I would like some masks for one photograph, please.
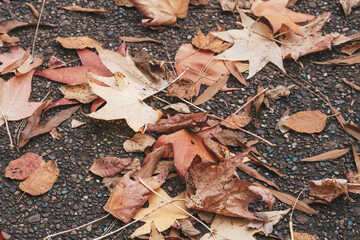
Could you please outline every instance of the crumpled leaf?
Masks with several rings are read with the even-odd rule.
[[[142,19],[142,24],[147,27],[155,27],[163,25],[172,25],[176,22],[177,18],[186,18],[189,4],[189,0],[184,0],[180,1],[176,0],[132,0],[132,2],[137,9],[144,15],[149,19]]]
[[[269,223],[261,224],[261,227],[257,229],[247,227],[250,221],[246,219],[229,217],[224,216],[217,214],[212,222],[210,228],[215,232],[219,234],[214,234],[208,233],[203,236],[200,240],[223,240],[225,236],[228,239],[236,239],[257,240],[253,235],[256,233],[263,231],[264,233],[266,230],[266,225],[271,225],[272,226],[279,222],[282,218],[284,216],[291,210],[289,209],[281,211],[260,212],[268,217]]]
[[[62,7],[63,8],[70,11],[78,11],[83,12],[100,13],[106,13],[111,11],[111,10],[95,9],[85,8],[78,6],[74,4],[73,5]]]
[[[148,134],[136,133],[132,138],[125,141],[123,145],[125,151],[128,152],[144,152],[146,148],[147,148],[153,145],[155,141],[155,138]]]
[[[322,180],[314,180],[310,181],[310,185],[309,186],[310,190],[309,194],[317,198],[322,199],[328,202],[332,202],[333,200],[339,196],[344,193],[350,201],[354,202],[354,200],[349,196],[348,191],[347,180],[345,179],[324,179]]]
[[[326,152],[312,157],[302,159],[301,161],[306,162],[324,161],[327,161],[336,159],[344,155],[351,150],[349,149],[351,148],[348,148],[344,149],[338,149]]]
[[[324,129],[326,124],[327,116],[318,110],[314,110],[316,111],[305,111],[299,112],[290,116],[283,122],[281,124],[294,130],[298,132],[307,133],[316,133],[320,132]]]
[[[99,56],[87,49],[80,50],[76,50],[82,62],[82,66],[68,67],[67,68],[49,69],[36,72],[35,75],[39,75],[54,81],[63,83],[68,84],[79,84],[87,82],[87,73],[90,72],[97,75],[107,77],[112,77],[113,75],[105,66],[101,61]]]
[[[220,3],[223,11],[233,11],[237,8],[243,9],[247,9],[251,8],[252,5],[255,0],[220,0]]]
[[[168,202],[154,193],[151,193],[149,200],[149,207],[140,209],[133,218],[136,219],[148,214],[150,215],[140,220],[143,222],[145,222],[145,224],[138,228],[129,238],[134,238],[138,236],[150,233],[150,226],[153,221],[157,229],[161,232],[165,231],[175,223],[176,219],[183,219],[189,217],[188,215],[171,204],[169,204],[163,207],[159,208],[159,207]],[[184,193],[180,193],[179,195],[174,198],[169,197],[167,193],[163,190],[160,187],[156,192],[170,201],[179,200],[172,203],[187,211],[184,201],[179,199],[184,199]],[[153,211],[158,208],[159,210]]]
[[[276,100],[280,99],[282,97],[288,96],[290,95],[290,91],[289,88],[283,85],[278,85],[278,86],[272,89],[266,91],[265,94],[269,99]]]
[[[345,53],[349,55],[351,55],[359,49],[360,49],[360,42],[354,42],[350,45],[351,44],[345,45],[345,46],[341,48],[341,52]]]
[[[77,49],[94,48],[97,46],[101,46],[102,44],[92,39],[87,36],[81,36],[77,37],[71,37],[65,38],[61,37],[57,37],[56,40],[58,42],[65,48],[70,49]]]
[[[99,176],[104,177],[109,177],[114,176],[118,173],[122,171],[125,167],[129,166],[132,162],[130,158],[126,158],[108,157],[103,157],[105,158],[100,158],[95,160],[93,164],[89,170],[93,173]]]
[[[282,43],[281,48],[283,58],[291,57],[296,61],[299,57],[311,53],[321,51],[327,49],[331,49],[331,43],[334,37],[334,34],[324,34],[321,29],[330,17],[331,12],[324,12],[317,16],[306,25],[300,27],[300,28],[304,36],[300,36],[295,33],[291,31],[286,33],[279,38]]]
[[[295,33],[298,35],[303,36],[303,33],[299,25],[295,24],[312,20],[315,17],[307,14],[298,13],[286,8],[288,0],[256,0],[252,5],[251,9],[250,9],[253,14],[259,17],[265,17],[270,23],[273,29],[273,34],[279,31],[282,25],[285,25]]]
[[[248,153],[249,149],[245,152],[239,154],[232,158],[220,163],[216,166],[209,162],[205,162],[195,165],[190,168],[185,176],[186,188],[185,196],[186,198],[186,206],[189,208],[207,211],[221,214],[226,216],[239,217],[261,221],[263,222],[268,220],[262,216],[258,216],[254,213],[248,210],[248,204],[260,196],[264,199],[270,210],[275,202],[275,199],[270,192],[266,189],[254,186],[254,185],[238,178],[234,178],[233,175],[237,166]]]
[[[168,135],[163,135],[158,138],[154,145],[154,149],[158,148],[161,146],[171,143],[173,147],[174,159],[174,163],[178,172],[179,176],[183,179],[185,174],[190,166],[195,162],[199,162],[199,161],[216,163],[217,161],[211,153],[207,149],[204,145],[201,138],[194,134],[183,129]]]
[[[207,122],[208,118],[208,113],[206,112],[200,112],[202,113],[182,114],[177,114],[167,119],[163,119],[158,122],[159,123],[153,124],[148,124],[146,131],[149,132],[166,133],[170,133],[175,132],[179,130],[184,129],[202,128],[209,125]]]
[[[239,134],[233,131],[229,130],[222,130],[222,131],[217,133],[213,135],[220,143],[226,146],[238,147],[239,146],[245,146],[247,139],[244,138]]]
[[[158,112],[143,102],[141,95],[129,80],[120,73],[115,73],[116,84],[114,87],[109,87],[101,86],[89,80],[89,86],[94,93],[105,100],[106,100],[106,105],[100,109],[92,113],[88,114],[89,117],[97,119],[108,120],[125,119],[130,128],[137,132],[142,127],[148,124],[157,122],[160,116],[159,116]]]
[[[177,113],[181,113],[190,114],[191,112],[189,106],[182,102],[180,102],[176,103],[167,105],[161,109],[164,110],[166,112],[168,112],[168,111],[172,110],[176,111]],[[165,112],[163,110],[163,112],[165,116],[166,114],[164,113]],[[167,111],[166,110],[169,110]]]
[[[345,16],[348,16],[351,12],[352,8],[354,8],[360,6],[360,0],[339,0],[340,4],[341,4],[345,14]]]
[[[126,223],[130,221],[134,216],[134,215],[139,213],[139,208],[149,199],[151,195],[151,191],[143,185],[140,181],[129,178],[133,175],[133,170],[124,175],[118,183],[109,198],[104,207],[104,210],[111,213],[115,217]],[[152,178],[147,178],[142,180],[150,187],[154,190],[158,189],[165,181],[167,173],[165,172]]]
[[[54,160],[51,160],[46,163],[43,163],[33,172],[22,182],[20,183],[19,188],[23,191],[28,193],[31,195],[35,196],[43,194],[50,190],[57,179],[59,175],[59,170],[57,164]]]
[[[29,102],[28,100],[30,96],[31,90],[31,83],[34,70],[33,70],[25,74],[16,76],[15,76],[5,82],[1,77],[0,80],[0,126],[5,123],[5,117],[9,121],[16,121],[30,116],[41,104],[40,102]]]
[[[19,140],[18,147],[20,148],[29,142],[32,137],[48,132],[59,125],[68,118],[79,109],[80,106],[77,106],[67,109],[61,111],[56,114],[52,118],[48,119],[40,124],[40,120],[42,111],[51,103],[52,99],[46,101],[39,106],[29,118],[26,126],[21,135]]]
[[[133,59],[137,68],[139,69],[148,80],[150,83],[154,83],[163,81],[164,78],[165,80],[165,73],[164,62],[155,60],[150,54],[145,51],[141,49],[137,51],[136,51]]]
[[[167,90],[168,91],[167,95],[169,96],[181,98],[190,99],[198,94],[197,89],[197,83],[196,83],[191,80],[187,79],[179,79],[174,83],[170,84]]]
[[[239,30],[231,30],[223,32],[212,33],[217,37],[225,41],[234,43],[234,45],[222,53],[217,55],[215,59],[237,61],[249,61],[249,74],[247,80],[256,74],[259,71],[269,62],[273,63],[285,72],[280,48],[273,40],[272,42],[273,35],[270,29],[264,24],[260,22],[256,22],[249,17],[242,11],[240,13],[242,23],[246,28]]]
[[[80,83],[82,84],[69,85],[65,85],[61,87],[60,86],[60,90],[66,99],[74,99],[84,104],[89,103],[93,101],[98,98],[98,96],[92,92],[90,87],[88,83]]]
[[[320,64],[328,64],[345,65],[351,65],[360,63],[360,54],[355,54],[347,57],[336,59],[320,62],[315,62],[313,63]]]
[[[34,153],[27,153],[25,154],[19,158],[10,162],[9,164],[5,169],[5,177],[13,179],[22,180],[26,179],[29,175],[33,172],[43,163],[45,163],[44,159],[40,156]]]
[[[249,116],[251,109],[251,104],[248,104],[244,109],[236,114],[231,114],[225,119],[226,120],[221,122],[222,125],[227,127],[231,129],[237,129],[237,127],[245,127],[249,122],[250,124],[251,119],[250,114]]]
[[[150,42],[155,42],[163,45],[164,44],[160,41],[152,38],[144,37],[133,37],[119,36],[119,40],[120,39],[125,42],[131,42],[136,43],[149,41]]]
[[[216,31],[214,30],[216,29],[211,29],[209,33],[206,35],[203,34],[200,29],[197,31],[197,35],[193,38],[191,43],[196,47],[203,50],[209,50],[215,53],[219,53],[222,52],[227,49],[233,44],[231,43],[224,43],[224,41],[216,37],[210,32],[218,32],[222,31],[226,28],[224,27],[217,26],[218,30]]]

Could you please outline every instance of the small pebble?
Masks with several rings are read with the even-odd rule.
[[[60,192],[62,193],[60,194],[64,195],[68,193],[70,191],[64,190]]]

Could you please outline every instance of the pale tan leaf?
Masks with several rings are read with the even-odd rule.
[[[133,7],[134,7],[134,6],[131,0],[113,0],[117,6]]]
[[[84,122],[74,119],[72,119],[71,124],[71,128],[76,128],[85,124]]]
[[[179,103],[170,104],[162,108],[164,110],[172,109],[179,113],[184,113],[188,114],[191,113],[189,106],[186,104],[181,102],[177,102]]]
[[[312,157],[302,159],[301,161],[306,162],[311,162],[324,161],[328,161],[336,159],[344,155],[351,150],[349,149],[351,148],[347,148],[345,149],[338,149],[326,152]]]
[[[341,78],[341,80],[342,80],[348,85],[358,91],[360,91],[360,86],[357,85],[349,81],[345,78]]]
[[[86,36],[81,36],[79,37],[71,37],[65,38],[61,37],[57,37],[56,40],[57,41],[65,48],[72,49],[79,49],[90,48],[94,48],[98,46],[101,46],[101,43],[97,42],[97,41],[90,38]]]
[[[345,14],[345,16],[349,15],[351,12],[352,8],[354,8],[358,6],[360,6],[360,0],[339,0],[340,4],[341,4]]]
[[[142,37],[132,37],[120,36],[119,39],[121,39],[123,41],[128,42],[132,42],[136,43],[141,42],[148,42],[146,41],[155,42],[160,44],[164,44],[160,41],[152,38]]]
[[[195,105],[199,105],[209,100],[219,91],[226,85],[228,78],[228,77],[229,76],[225,75],[220,78],[212,85],[205,90],[193,103]]]
[[[315,235],[306,233],[302,233],[294,231],[293,233],[294,239],[295,240],[318,240],[319,238]],[[291,240],[291,238],[286,239],[289,240]]]
[[[145,149],[153,145],[155,141],[155,138],[148,134],[136,133],[132,138],[125,141],[123,145],[125,151],[128,152],[144,152]]]
[[[70,11],[78,11],[83,12],[100,13],[106,13],[112,11],[110,10],[96,9],[84,8],[73,4],[73,5],[62,7],[63,8]]]
[[[165,239],[162,234],[158,231],[154,223],[154,222],[155,221],[151,222],[151,230],[149,240],[165,240]]]
[[[61,87],[60,86],[60,90],[66,99],[73,99],[77,100],[82,103],[86,104],[91,102],[98,98],[98,96],[94,93],[92,91],[88,83],[81,83],[83,84],[69,85],[65,85]]]
[[[276,100],[280,99],[282,97],[288,96],[290,95],[290,91],[289,88],[283,85],[278,85],[278,86],[272,89],[266,91],[265,94],[269,99]]]
[[[355,41],[360,40],[360,31],[357,32],[351,35],[347,36],[341,34],[335,38],[334,39],[332,42],[333,45],[339,45],[349,41]]]
[[[307,111],[299,112],[293,115],[292,115],[283,122],[281,124],[294,130],[298,132],[307,133],[317,133],[322,131],[325,127],[327,119],[327,115],[324,114],[318,110],[314,110],[316,111]]]
[[[313,63],[320,64],[328,64],[345,65],[351,65],[360,63],[360,54],[355,54],[347,57],[331,60],[320,62],[315,62]]]
[[[179,223],[182,233],[186,235],[187,236],[192,237],[201,234],[201,232],[193,226],[193,224],[191,220],[194,220],[191,218],[186,218],[184,219],[178,219],[177,222]]]

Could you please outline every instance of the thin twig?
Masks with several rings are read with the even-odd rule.
[[[0,110],[0,111],[2,115],[5,122],[6,127],[10,142],[10,149],[13,149],[14,147],[12,138],[9,127],[7,117],[1,109]]]
[[[32,51],[32,57],[34,56],[34,52],[36,43],[36,40],[37,36],[40,23],[41,19],[45,4],[46,0],[43,0],[41,9],[39,17],[36,28],[33,42]]]
[[[249,100],[242,106],[234,112],[234,116],[235,115],[243,109],[249,104],[253,101],[259,96],[268,90],[268,88],[265,88],[265,89],[258,93],[252,98]]]
[[[294,240],[293,225],[292,219],[294,210],[299,199],[299,198],[306,188],[305,186],[299,194],[298,194],[297,198],[294,203],[290,216],[289,227],[290,228],[291,240]]]
[[[80,226],[78,226],[78,227],[67,230],[60,232],[50,235],[49,235],[46,237],[42,239],[44,240],[60,235],[76,230],[77,230],[84,227],[92,224],[103,219],[104,219],[110,215],[110,213],[108,213],[108,214],[100,218],[96,219],[95,220]]]

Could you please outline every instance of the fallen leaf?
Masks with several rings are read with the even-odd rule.
[[[141,178],[147,178],[151,177],[154,173],[157,167],[158,163],[164,155],[167,149],[166,150],[166,146],[162,146],[160,147],[155,149],[147,155],[143,162],[143,165],[141,169],[135,173],[133,177],[135,180],[139,180]],[[164,170],[168,172],[167,168],[166,170],[165,168]]]
[[[360,86],[357,85],[349,81],[345,78],[341,78],[341,80],[342,80],[348,85],[358,91],[360,91]]]
[[[62,67],[66,66],[66,63],[60,59],[54,56],[51,56],[48,62],[48,65],[49,69],[59,68]]]
[[[190,237],[196,236],[201,234],[201,232],[193,226],[193,223],[191,222],[192,218],[186,218],[182,219],[178,219],[177,222],[180,226],[182,233],[187,236]]]
[[[136,43],[141,42],[148,42],[146,41],[155,42],[163,45],[164,44],[160,41],[152,38],[142,37],[132,37],[120,36],[119,39],[123,40],[121,41],[130,42]]]
[[[62,139],[62,136],[57,130],[55,126],[49,133],[53,139],[59,140]]]
[[[21,40],[17,37],[12,37],[7,34],[4,34],[0,33],[0,45],[4,45],[4,41],[6,43],[12,44],[20,41]]]
[[[283,85],[278,85],[278,86],[272,89],[266,91],[265,94],[269,99],[276,100],[280,99],[282,97],[288,96],[290,95],[290,91],[289,88]]]
[[[348,16],[351,12],[352,8],[354,8],[360,6],[360,0],[339,0],[340,4],[341,4],[345,14],[345,16]]]
[[[205,138],[203,141],[206,147],[221,161],[225,161],[230,158],[234,156],[227,147],[209,138]]]
[[[158,231],[154,223],[154,222],[155,221],[151,222],[151,230],[149,240],[165,240],[165,239],[162,234]]]
[[[105,158],[100,158],[95,160],[93,164],[89,170],[96,175],[103,177],[109,177],[114,176],[118,173],[122,171],[125,167],[129,166],[132,162],[130,158],[126,158],[108,157],[103,157]]]
[[[174,224],[177,219],[183,219],[189,217],[188,215],[171,204],[169,204],[160,208],[159,207],[168,202],[154,193],[151,193],[149,200],[149,207],[140,209],[133,218],[136,219],[148,214],[150,214],[144,218],[140,220],[146,223],[134,231],[130,237],[130,238],[134,238],[145,234],[150,233],[150,226],[153,221],[159,232],[162,232],[166,230]],[[160,188],[155,191],[165,198],[170,201],[176,201],[172,203],[183,209],[188,210],[185,205],[184,201],[181,199],[184,199],[184,193],[180,193],[179,195],[174,198],[169,197],[167,193]]]
[[[146,131],[149,132],[166,133],[170,133],[175,132],[182,129],[187,129],[202,128],[206,126],[208,126],[207,119],[208,121],[208,113],[204,112],[200,112],[202,113],[182,114],[177,114],[167,119],[163,119],[158,122],[159,123],[152,124],[148,124]]]
[[[306,233],[302,233],[294,231],[293,232],[294,239],[293,240],[318,240],[319,238],[315,235]],[[288,240],[292,240],[291,238],[286,239]]]
[[[197,6],[202,5],[207,5],[209,1],[210,0],[190,0],[190,4]]]
[[[46,163],[43,163],[33,172],[22,182],[20,183],[19,187],[21,190],[34,196],[40,195],[45,193],[51,189],[56,181],[59,175],[59,170],[57,164],[54,160],[51,160]]]
[[[153,145],[155,141],[155,138],[148,134],[136,133],[132,138],[125,141],[123,145],[125,151],[128,152],[144,152],[146,148],[147,148]]]
[[[132,2],[137,9],[144,15],[149,19],[142,19],[142,24],[147,27],[154,27],[164,25],[172,25],[176,22],[177,18],[186,18],[188,9],[189,0],[185,0],[181,1],[173,0],[132,0]]]
[[[101,60],[104,64],[112,73],[121,72],[132,85],[136,88],[140,95],[142,100],[160,91],[168,86],[168,82],[164,79],[156,79],[156,81],[151,81],[153,80],[148,78],[136,67],[135,63],[129,55],[128,53],[124,56],[117,52],[111,51],[98,46],[96,49],[99,54]]]
[[[262,93],[262,94],[258,96],[257,100],[253,102],[253,105],[255,109],[255,122],[254,124],[257,129],[258,127],[258,114],[260,107],[264,101],[265,95],[265,93]],[[257,93],[263,92],[264,88],[265,87],[259,86],[257,90]]]
[[[71,124],[71,128],[76,128],[85,124],[85,123],[75,119],[72,119]]]
[[[13,72],[25,62],[30,56],[30,48],[29,48],[25,51],[21,49],[21,50],[14,49],[15,50],[13,54],[13,48],[12,50],[11,48],[11,53],[7,53],[3,54],[0,58],[0,60],[2,63],[2,65],[0,67],[1,73],[2,75],[8,73]]]
[[[244,138],[239,134],[231,130],[224,130],[226,129],[222,130],[222,131],[212,135],[222,144],[226,146],[238,147],[239,146],[245,146],[247,140]]]
[[[101,183],[107,188],[110,193],[112,193],[117,185],[120,181],[122,177],[123,176],[116,175],[112,177],[107,177],[103,178],[102,182]],[[139,165],[140,167],[140,164]]]
[[[250,149],[248,149],[247,152],[241,153],[232,158],[220,163],[218,165],[208,162],[203,162],[189,168],[188,173],[185,175],[186,189],[185,195],[186,199],[186,205],[188,208],[207,211],[229,216],[258,220],[263,222],[267,220],[261,216],[257,216],[255,213],[248,210],[248,204],[254,200],[261,196],[268,206],[270,210],[275,202],[274,198],[269,191],[263,188],[257,187],[250,183],[237,178],[232,178],[236,168],[247,154]]]
[[[204,91],[193,103],[195,105],[199,105],[204,103],[211,99],[212,97],[216,95],[217,91],[218,92],[225,87],[228,80],[228,75],[224,75],[220,78],[213,84]]]
[[[283,122],[281,124],[294,130],[298,132],[307,133],[316,133],[320,132],[324,129],[326,124],[327,116],[319,111],[320,110],[316,110],[314,111],[303,111],[292,115]]]
[[[74,99],[84,104],[89,103],[93,101],[99,97],[94,93],[92,91],[88,83],[80,83],[82,84],[69,85],[65,85],[61,87],[60,86],[60,90],[66,99]]]
[[[193,80],[185,79],[180,79],[170,85],[167,90],[168,92],[167,94],[168,96],[177,97],[181,99],[183,98],[187,99],[191,99],[193,96],[197,95],[197,84],[192,81]]]
[[[354,158],[355,164],[357,168],[358,173],[360,173],[360,157],[356,151],[355,147],[356,146],[352,145],[352,149]]]
[[[26,153],[26,154],[15,160],[11,161],[7,167],[5,169],[5,177],[13,179],[22,180],[26,179],[29,175],[33,172],[43,163],[45,163],[44,159],[40,156],[36,154],[32,153]]]
[[[302,159],[301,161],[304,162],[309,162],[326,161],[333,160],[338,158],[344,155],[351,150],[349,149],[351,148],[347,148],[345,149],[338,149],[326,152],[312,157]]]
[[[31,138],[38,135],[43,134],[50,131],[54,128],[61,124],[62,122],[66,120],[74,113],[80,108],[77,106],[67,109],[61,111],[56,114],[52,118],[48,119],[40,124],[40,120],[43,109],[47,107],[51,103],[52,99],[51,100],[46,101],[39,106],[29,118],[26,126],[21,135],[19,140],[18,147],[21,148],[30,141]]]
[[[165,161],[159,161],[154,172],[154,174],[157,174],[162,172],[166,169],[170,172],[168,173],[175,172],[176,170],[176,168],[173,161],[167,161],[163,160]]]
[[[51,104],[43,110],[43,114],[50,109],[56,107],[60,106],[75,105],[81,103],[76,100],[71,100],[64,98],[62,98],[57,101]]]
[[[249,228],[248,225],[251,222],[247,219],[228,217],[217,214],[212,222],[210,227],[215,233],[208,233],[203,236],[200,240],[217,240],[232,239],[257,240],[253,235],[262,231],[265,231],[266,224],[273,226],[281,220],[283,216],[284,216],[291,210],[289,209],[281,211],[263,212],[259,213],[268,217],[269,223],[261,224],[259,229],[253,228]]]
[[[355,54],[347,57],[331,60],[320,62],[313,62],[317,64],[323,64],[321,65],[328,64],[345,65],[351,65],[360,63],[360,54]]]
[[[351,202],[355,201],[350,197],[348,193],[347,180],[345,179],[324,179],[322,180],[314,180],[310,181],[310,183],[309,188],[310,190],[309,194],[317,198],[322,199],[328,202],[332,202],[333,200],[339,196],[344,193]]]
[[[360,42],[354,42],[350,45],[351,44],[345,45],[345,46],[341,48],[341,52],[345,53],[349,55],[351,55],[359,49],[360,49]]]
[[[284,24],[295,33],[298,35],[303,36],[303,32],[301,31],[300,26],[295,23],[307,22],[311,20],[315,17],[307,14],[298,13],[286,8],[288,0],[255,0],[250,10],[255,16],[260,17],[265,17],[270,23],[273,29],[273,33],[277,33]]]
[[[90,72],[97,75],[107,77],[112,77],[113,75],[105,66],[102,62],[99,56],[87,49],[80,50],[76,50],[82,62],[82,66],[68,67],[67,68],[49,69],[36,72],[35,75],[39,75],[54,81],[63,83],[68,84],[76,84],[87,83],[87,73]]]
[[[93,13],[106,13],[112,11],[110,10],[95,9],[85,8],[81,7],[73,4],[73,5],[62,7],[64,9],[71,11],[90,12]]]
[[[116,85],[113,87],[109,87],[101,86],[89,80],[89,86],[94,93],[105,100],[106,100],[106,105],[100,109],[87,115],[92,118],[106,120],[125,119],[127,123],[134,131],[138,131],[141,127],[145,126],[149,123],[153,123],[157,122],[160,116],[159,116],[158,112],[143,102],[141,95],[129,80],[120,73],[115,73]]]
[[[30,96],[31,90],[31,85],[32,77],[35,71],[31,71],[25,74],[12,77],[9,81],[5,81],[0,77],[0,126],[4,124],[6,118],[8,122],[9,121],[16,121],[25,118],[29,117],[41,104],[40,102],[29,102],[28,100]]]
[[[347,36],[341,34],[333,39],[332,44],[335,45],[339,45],[349,41],[355,41],[360,40],[360,31],[357,32],[351,35]]]
[[[57,37],[56,40],[58,42],[65,48],[70,49],[77,49],[94,48],[97,46],[101,46],[102,44],[92,39],[87,36],[81,36],[77,37],[71,37],[65,38],[61,37]]]
[[[118,183],[109,198],[104,207],[104,210],[110,213],[115,217],[126,223],[130,221],[134,217],[135,219],[141,210],[138,209],[149,199],[151,195],[151,191],[147,188],[141,183],[137,180],[133,180],[130,178],[134,172],[132,171],[124,175]],[[163,173],[158,175],[153,178],[148,178],[142,180],[154,190],[158,189],[165,181],[167,173]]]
[[[174,157],[174,163],[178,172],[179,176],[183,179],[185,174],[190,166],[196,162],[200,161],[216,163],[218,161],[212,155],[206,148],[203,143],[201,138],[194,134],[183,129],[168,135],[163,135],[158,138],[154,145],[154,149],[167,144],[171,143],[173,147]]]
[[[322,28],[329,18],[330,18],[331,12],[325,12],[320,14],[313,19],[307,24],[300,27],[303,34],[303,36],[297,34],[291,31],[287,32],[279,38],[282,43],[281,48],[283,58],[287,58],[290,57],[297,61],[299,57],[303,56],[310,53],[321,51],[327,49],[331,49],[331,43],[334,37],[334,34],[323,34]]]
[[[218,30],[216,31],[214,30],[216,29],[211,29],[209,33],[206,35],[203,34],[200,29],[197,31],[197,35],[193,38],[191,43],[196,47],[203,50],[209,50],[215,53],[219,53],[224,51],[229,48],[232,44],[233,43],[224,43],[224,41],[216,37],[210,32],[218,32],[222,31],[226,28],[224,27],[217,26]]]
[[[131,0],[113,0],[117,6],[133,7],[134,7],[134,6]]]
[[[252,177],[259,180],[264,182],[273,187],[279,190],[279,187],[273,181],[269,180],[260,174],[257,170],[242,162],[236,167],[240,170]]]
[[[238,8],[241,9],[250,9],[252,5],[255,0],[220,0],[220,3],[223,11],[233,11]]]
[[[284,72],[283,62],[280,48],[273,40],[273,35],[271,30],[264,24],[260,22],[256,22],[249,17],[242,11],[240,13],[242,23],[246,28],[239,30],[228,30],[230,31],[212,33],[217,37],[228,42],[234,43],[233,46],[222,53],[217,55],[215,59],[235,61],[249,61],[249,74],[247,78],[248,79],[252,77],[265,66],[268,62],[272,62]]]
[[[0,24],[0,34],[6,34],[16,28],[27,26],[36,26],[37,24],[37,22],[32,23],[30,22],[22,22],[15,20],[14,21],[10,21]],[[44,23],[40,23],[40,26],[46,26],[55,27],[58,25],[54,24]]]
[[[147,78],[150,83],[162,82],[165,77],[165,71],[164,62],[155,60],[150,54],[145,51],[141,49],[137,51],[136,51],[133,59],[138,70]]]
[[[330,108],[333,114],[335,114],[335,116],[338,121],[346,132],[352,136],[360,141],[360,128],[353,124],[347,124],[345,120],[342,116],[340,112],[336,109],[334,107],[330,106]]]
[[[25,2],[25,5],[29,7],[33,14],[36,20],[37,19],[38,21],[39,17],[39,13],[38,12],[33,5],[27,2]]]
[[[162,108],[163,110],[167,110],[171,109],[176,111],[178,113],[183,113],[190,114],[191,112],[189,106],[186,104],[181,102],[177,102],[179,103],[170,104]]]
[[[43,58],[33,57],[30,55],[20,66],[16,68],[16,74],[24,74],[29,72],[34,69],[35,69],[40,66],[43,62]]]
[[[231,115],[224,120],[226,121],[222,121],[221,124],[222,125],[227,127],[231,129],[238,129],[238,127],[244,127],[251,121],[251,117],[247,115],[248,116],[244,115],[229,114]]]
[[[241,73],[246,71],[249,70],[249,64],[244,63],[240,62],[228,61],[224,61],[224,63],[227,68],[232,75],[242,84],[246,86],[248,86],[248,85],[245,79],[242,75]]]

